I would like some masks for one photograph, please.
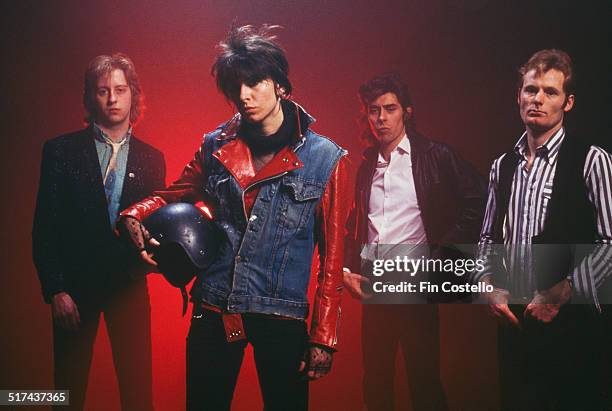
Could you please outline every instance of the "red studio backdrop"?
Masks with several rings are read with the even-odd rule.
[[[359,105],[355,94],[360,83],[380,72],[397,71],[408,81],[414,100],[418,128],[428,135],[452,145],[485,175],[493,158],[508,148],[522,131],[516,105],[516,68],[538,49],[554,47],[565,49],[574,59],[580,76],[576,106],[567,123],[602,140],[610,132],[609,48],[603,19],[610,11],[606,1],[579,7],[565,1],[511,2],[479,0],[387,1],[245,1],[62,1],[47,2],[25,1],[3,7],[1,21],[3,113],[1,151],[3,261],[0,278],[0,389],[52,389],[52,349],[50,308],[41,301],[40,288],[31,257],[31,231],[43,141],[82,126],[82,77],[88,61],[96,55],[122,51],[133,58],[144,89],[147,109],[134,133],[165,153],[169,182],[177,177],[198,146],[203,134],[232,115],[232,108],[216,90],[210,71],[216,46],[232,24],[281,24],[277,37],[288,53],[295,99],[317,119],[314,130],[331,137],[349,150],[353,168],[359,164]],[[452,410],[495,410],[498,399],[495,326],[479,307],[444,306],[441,313],[442,375]],[[185,393],[185,339],[189,323],[188,316],[182,318],[180,293],[153,274],[148,280],[152,306],[154,399],[157,410],[183,410]],[[346,295],[344,299],[340,346],[330,375],[310,385],[311,410],[361,410],[360,304]],[[118,410],[119,398],[106,330],[101,326],[95,349],[86,406],[87,410]],[[250,351],[241,371],[232,409],[236,410],[261,409],[262,401]],[[410,409],[404,372],[398,370],[397,395],[400,409]]]

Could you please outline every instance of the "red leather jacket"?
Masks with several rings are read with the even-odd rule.
[[[349,205],[345,198],[347,181],[347,160],[344,156],[338,162],[328,181],[325,191],[316,211],[318,248],[319,252],[319,269],[313,306],[310,337],[311,342],[336,349],[340,317],[340,303],[342,288],[343,245],[345,234],[345,225]],[[178,180],[164,190],[156,191],[153,196],[133,205],[121,213],[122,216],[130,216],[143,220],[154,211],[167,203],[180,201],[197,202],[207,202],[206,194],[201,188],[207,177],[202,165],[204,156],[211,155],[224,165],[244,191],[243,204],[246,215],[249,215],[260,187],[257,183],[274,177],[302,166],[294,151],[289,147],[284,147],[265,167],[255,174],[250,150],[244,141],[238,137],[227,143],[219,150],[211,154],[204,152],[203,145],[196,153],[194,159],[187,164]],[[219,138],[229,138],[236,134],[238,123],[230,121]],[[299,120],[295,138],[302,138],[302,125]],[[296,105],[301,120],[308,119],[303,111]]]

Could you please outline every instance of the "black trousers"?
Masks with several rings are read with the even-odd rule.
[[[403,350],[410,389],[413,410],[444,410],[448,409],[446,396],[440,378],[440,353],[438,305],[407,304],[405,305],[363,305],[362,341],[364,372],[363,385],[364,400],[368,411],[393,411],[395,405],[394,382],[397,349],[400,344]]]
[[[543,324],[523,317],[525,305],[511,305],[511,310],[521,322],[521,329],[504,325],[499,327],[498,341],[501,405],[502,410],[601,410],[600,383],[600,363],[601,343],[600,316],[592,305],[564,305],[555,319],[550,324]]]
[[[113,360],[117,376],[120,394],[121,409],[125,411],[153,411],[152,388],[152,364],[150,302],[146,282],[144,279],[115,293],[101,305],[90,307],[83,303],[77,305],[81,321],[81,328],[76,331],[68,331],[57,326],[53,328],[54,346],[54,373],[56,389],[70,389],[70,407],[61,406],[53,409],[62,410],[83,410],[88,383],[88,378],[96,335],[101,314],[103,312],[111,344]]]
[[[195,311],[187,339],[187,411],[213,410],[229,410],[247,342],[252,344],[256,366],[264,403],[264,409],[268,411],[285,410],[308,410],[308,383],[298,370],[308,343],[308,336],[305,322],[297,320],[277,319],[255,314],[242,314],[243,322],[247,339],[228,343],[220,314],[207,310]]]

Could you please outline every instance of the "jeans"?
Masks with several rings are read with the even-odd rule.
[[[280,319],[258,314],[242,314],[247,339],[227,343],[226,336],[221,314],[203,309],[201,313],[195,311],[187,339],[187,411],[206,410],[229,410],[247,343],[252,343],[256,367],[264,403],[264,409],[268,411],[283,410],[308,410],[308,383],[298,370],[308,344],[308,336],[305,322],[300,320]]]

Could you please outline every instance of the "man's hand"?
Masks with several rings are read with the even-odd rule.
[[[148,264],[155,266],[159,264],[152,258],[155,254],[149,253],[145,250],[145,243],[156,247],[160,245],[158,241],[151,237],[149,233],[139,220],[130,216],[121,217],[117,224],[117,228],[121,236],[129,240],[132,245],[139,251],[142,259]]]
[[[508,305],[509,296],[509,292],[506,290],[498,288],[494,288],[492,292],[483,294],[488,306],[488,310],[489,314],[496,318],[499,323],[512,325],[510,326],[520,327],[519,319],[513,314]],[[488,276],[483,282],[490,284]]]
[[[53,318],[57,325],[67,330],[77,331],[80,325],[80,315],[77,307],[70,295],[65,292],[61,292],[54,295],[52,301],[52,312]]]
[[[324,348],[312,344],[306,351],[305,356],[305,360],[300,363],[299,372],[305,372],[306,379],[313,380],[321,378],[330,372],[332,366],[333,356],[333,350]]]
[[[362,283],[370,284],[370,280],[366,277],[359,274],[347,271],[343,271],[343,281],[344,285],[351,295],[353,297],[359,300],[368,299],[372,297],[371,293],[364,292],[361,287]]]
[[[566,303],[571,299],[572,291],[571,286],[568,280],[564,279],[549,289],[537,292],[532,300],[526,308],[524,314],[525,318],[531,318],[544,323],[551,323],[557,315],[562,305]]]

